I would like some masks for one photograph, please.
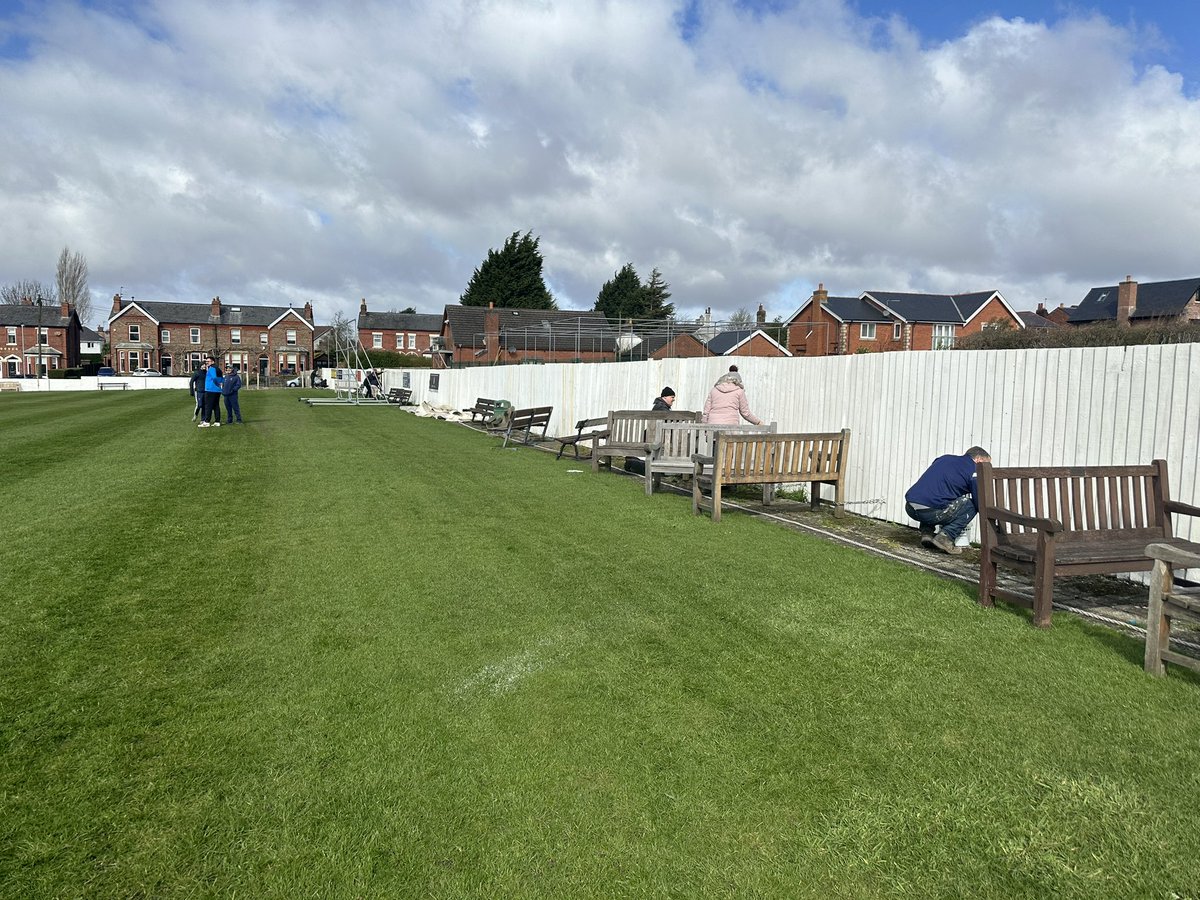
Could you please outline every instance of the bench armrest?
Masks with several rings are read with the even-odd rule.
[[[1196,517],[1200,517],[1200,507],[1194,506],[1177,501],[1167,500],[1164,505],[1164,509],[1169,513],[1172,513]]]
[[[693,454],[691,458],[693,463],[705,466],[709,466],[714,465],[715,459],[713,455]]]
[[[590,428],[607,423],[607,416],[601,417],[581,420],[576,423],[576,428],[581,431],[586,428]]]
[[[1200,555],[1184,550],[1166,542],[1154,543],[1147,546],[1145,552],[1148,557],[1159,559],[1171,564],[1173,568],[1200,568]]]
[[[1050,533],[1056,533],[1064,531],[1062,523],[1054,519],[1033,517],[1001,509],[992,508],[988,510],[985,517],[990,520],[1029,528]]]

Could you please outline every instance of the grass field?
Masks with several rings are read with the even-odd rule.
[[[1060,615],[1051,631],[1032,630],[1022,612],[978,609],[971,589],[747,517],[692,518],[687,497],[645,496],[636,480],[570,471],[586,467],[392,409],[309,409],[288,393],[242,393],[246,426],[197,430],[181,391],[0,396],[3,563],[0,573],[0,897],[36,897],[1172,897],[1200,895],[1200,681],[1185,674],[1154,681],[1140,671],[1141,643]]]

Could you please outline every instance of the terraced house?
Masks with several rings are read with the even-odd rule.
[[[45,374],[52,370],[74,368],[80,366],[80,343],[81,325],[76,311],[68,303],[41,305],[27,299],[19,305],[0,304],[0,374],[7,378]]]
[[[436,314],[393,312],[369,312],[365,298],[360,300],[360,308],[357,320],[359,342],[367,350],[384,350],[402,353],[429,355],[436,345],[442,330],[443,316]]]
[[[130,373],[142,368],[156,369],[166,375],[185,375],[197,367],[210,352],[226,370],[237,364],[243,372],[256,372],[262,375],[290,375],[311,367],[315,331],[311,303],[306,303],[302,311],[289,307],[224,304],[217,296],[207,304],[125,300],[118,294],[114,296],[109,322],[111,363],[118,373]]]

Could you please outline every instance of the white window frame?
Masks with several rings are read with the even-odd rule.
[[[16,327],[7,327],[7,345],[16,345],[17,341],[17,331]]]
[[[395,350],[402,350],[404,345],[404,333],[398,331],[395,335]]]
[[[268,332],[260,332],[260,346],[266,347],[268,343]]]
[[[161,329],[160,333],[160,337],[162,344],[170,343],[170,329]]]
[[[294,329],[286,329],[286,344],[289,346],[297,346],[297,331]]]
[[[230,333],[230,339],[231,345],[241,345],[241,328],[231,328]]]
[[[951,349],[955,346],[956,338],[956,327],[952,324],[933,324],[932,341],[932,349],[937,350]]]
[[[860,339],[865,340],[876,340],[876,335],[877,331],[876,327],[877,323],[871,322],[862,322],[860,325]]]
[[[411,350],[416,349],[417,343],[417,334],[410,332],[407,336],[407,348]]]
[[[383,345],[383,336],[381,332],[372,332],[372,343],[373,349],[382,349]]]
[[[893,341],[899,341],[902,339],[903,331],[903,327],[901,323],[898,322],[893,324]]]
[[[39,329],[38,343],[42,345],[48,345],[48,328],[43,327]]]
[[[200,331],[200,327],[192,327],[190,330],[190,344],[199,345],[201,341]]]

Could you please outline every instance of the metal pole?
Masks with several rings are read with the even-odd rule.
[[[40,295],[37,297],[38,317],[37,337],[38,347],[38,364],[36,374],[38,381],[38,390],[41,391],[41,381],[43,365],[42,319],[43,315],[43,299]]]

